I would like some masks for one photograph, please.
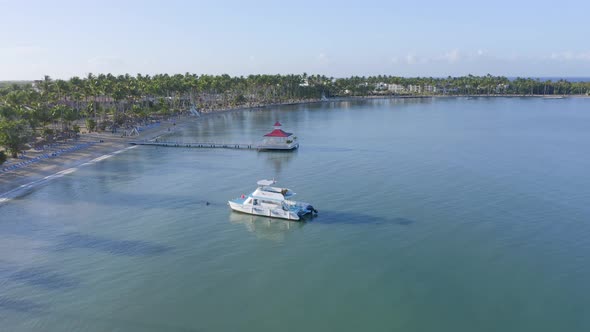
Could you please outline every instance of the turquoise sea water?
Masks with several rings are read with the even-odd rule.
[[[201,120],[173,134],[175,141],[256,141],[279,120],[300,138],[301,148],[293,153],[272,153],[256,151],[139,147],[69,174],[0,207],[0,331],[508,331],[590,331],[590,203],[590,99],[442,98],[359,101],[282,107],[272,110],[232,113]],[[319,216],[304,224],[231,213],[225,201],[254,189],[256,180],[273,177],[319,209]]]

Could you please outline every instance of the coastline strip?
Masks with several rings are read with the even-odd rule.
[[[5,203],[13,199],[23,195],[40,186],[50,181],[64,176],[73,173],[78,170],[78,167],[72,167],[67,169],[66,169],[44,177],[38,180],[34,181],[21,185],[16,188],[1,194],[0,195],[0,204]],[[137,147],[138,146],[132,146],[107,154],[103,155],[92,160],[81,164],[78,166],[88,166],[107,159],[113,156]]]

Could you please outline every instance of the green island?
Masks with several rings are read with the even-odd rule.
[[[206,113],[222,110],[262,107],[273,105],[330,100],[327,98],[350,98],[388,96],[411,97],[434,96],[545,96],[588,95],[590,91],[590,82],[572,82],[565,80],[556,81],[525,78],[510,79],[502,76],[469,76],[441,78],[380,76],[336,78],[319,75],[257,75],[234,77],[227,75],[199,75],[187,73],[183,74],[136,75],[88,74],[85,78],[73,77],[69,80],[53,79],[47,76],[37,81],[0,82],[0,144],[6,152],[0,150],[0,164],[6,161],[8,155],[15,159],[20,152],[35,146],[75,137],[81,133],[102,132],[116,133],[122,130],[189,113],[191,109]]]

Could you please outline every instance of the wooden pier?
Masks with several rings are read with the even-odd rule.
[[[167,142],[145,141],[134,141],[129,144],[136,145],[144,145],[166,147],[192,148],[213,148],[236,149],[257,149],[257,145],[250,143],[228,143],[200,142]]]

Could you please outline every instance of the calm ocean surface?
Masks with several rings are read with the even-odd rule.
[[[250,151],[139,147],[57,179],[23,197],[0,206],[0,331],[527,331],[590,331],[590,99],[441,98],[431,99],[374,100],[281,107],[273,110],[232,113],[204,119],[176,132],[174,139],[188,141],[256,141],[279,120],[300,138],[301,148],[293,153],[271,153]],[[318,217],[304,224],[231,213],[225,201],[254,190],[256,180],[273,177],[319,209]]]

